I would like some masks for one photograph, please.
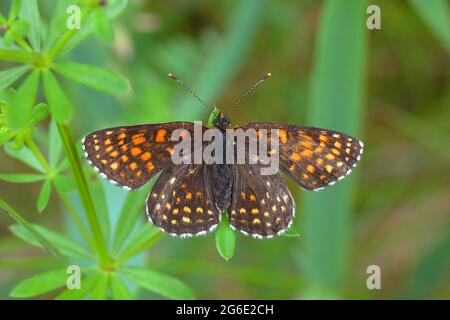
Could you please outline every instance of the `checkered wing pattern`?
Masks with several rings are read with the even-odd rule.
[[[268,142],[273,138],[279,138],[280,165],[283,171],[292,177],[301,187],[311,190],[318,190],[331,185],[347,176],[357,164],[363,151],[363,143],[357,139],[348,135],[335,131],[317,128],[277,123],[264,123],[249,123],[240,128],[244,130],[251,128],[256,130],[263,129],[267,130]],[[272,137],[270,133],[270,129],[278,129],[278,137]]]
[[[295,213],[295,208],[294,201],[285,182],[279,174],[271,175],[261,175],[260,167],[256,165],[234,165],[234,181],[232,203],[229,212],[229,220],[232,227],[246,234],[250,234],[256,238],[269,238],[281,234],[289,228],[293,220]]]
[[[189,122],[171,122],[166,123],[143,125],[127,126],[103,129],[89,134],[84,138],[82,144],[85,152],[85,156],[92,166],[104,177],[116,184],[126,189],[135,189],[140,187],[161,170],[168,166],[171,162],[171,156],[173,148],[177,141],[171,141],[171,135],[174,130],[183,128],[189,131],[193,137],[194,124]]]
[[[219,213],[212,201],[204,178],[206,167],[205,165],[173,165],[164,170],[157,180],[147,200],[147,214],[152,223],[166,232],[174,236],[186,237],[190,236],[203,235],[213,230],[219,222]]]

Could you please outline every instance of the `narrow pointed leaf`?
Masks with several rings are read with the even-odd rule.
[[[5,150],[8,155],[16,159],[21,161],[31,167],[45,174],[45,170],[44,170],[39,162],[32,152],[26,147],[20,148],[22,149],[17,149],[13,148],[11,144],[6,144],[5,146]]]
[[[19,129],[25,126],[31,114],[32,109],[34,105],[38,89],[39,71],[33,71],[24,82],[17,91],[12,103],[8,112],[7,118],[7,122],[10,127],[14,129]]]
[[[147,196],[151,186],[146,186],[141,189],[134,192],[128,193],[125,201],[120,213],[119,219],[114,232],[114,236],[112,248],[113,253],[117,253],[121,247],[125,244],[127,239],[131,233],[137,222],[139,218],[142,214],[144,210],[145,200]]]
[[[122,250],[120,252],[118,261],[124,262],[135,255],[147,249],[159,240],[164,236],[163,232],[149,223],[147,223],[140,228],[129,240]]]
[[[28,71],[31,68],[27,65],[23,65],[25,66],[20,66],[11,68],[0,72],[0,90],[3,90],[7,88],[11,85]]]
[[[80,289],[67,289],[60,294],[54,299],[58,300],[81,300],[85,298],[91,291],[94,285],[97,281],[98,280],[98,276],[97,274],[93,274],[82,278],[81,281],[81,285]]]
[[[50,167],[54,168],[56,167],[60,158],[62,150],[62,144],[55,121],[51,121],[49,128],[48,141],[49,159]]]
[[[128,288],[125,283],[121,280],[117,274],[113,274],[110,278],[110,284],[112,292],[112,295],[115,300],[131,300],[132,296]]]
[[[98,91],[114,95],[119,95],[127,93],[130,87],[127,79],[118,74],[105,69],[90,65],[74,63],[72,62],[60,62],[54,65],[55,70],[63,76],[67,78],[82,84]]]
[[[0,174],[0,180],[16,183],[29,183],[43,180],[47,177],[45,175],[33,174]]]
[[[98,278],[96,282],[93,286],[91,290],[92,294],[89,298],[91,300],[106,300],[108,292],[108,282],[109,278],[107,274],[103,272],[99,272]]]
[[[173,299],[193,299],[195,295],[191,288],[179,280],[170,276],[151,270],[137,267],[133,268],[130,267],[123,269],[123,273],[131,280],[135,282],[144,288],[150,291],[155,292],[163,296]]]
[[[28,37],[33,49],[38,52],[41,50],[41,24],[40,17],[39,8],[37,0],[26,0],[22,2],[21,9],[19,15],[21,18],[26,20],[30,24],[29,35]]]
[[[50,198],[51,190],[51,185],[50,181],[45,181],[43,185],[42,186],[37,202],[37,209],[40,213],[41,212],[46,208]]]
[[[71,103],[68,99],[64,92],[59,83],[51,71],[45,70],[43,73],[43,80],[44,88],[51,114],[55,120],[61,123],[68,123],[73,115],[73,107]]]
[[[45,237],[32,225],[25,219],[13,208],[4,201],[5,200],[0,199],[0,207],[8,213],[20,226],[26,230],[28,234],[31,234],[37,244],[45,249],[59,259],[63,260],[61,253],[55,245]]]
[[[12,297],[19,298],[25,298],[32,297],[52,291],[56,289],[60,288],[66,284],[67,279],[68,275],[65,268],[50,271],[36,275],[21,282],[13,288],[10,294]]]
[[[33,224],[32,226],[36,231],[56,248],[64,255],[70,257],[83,260],[92,260],[92,255],[88,252],[81,246],[73,240],[64,235],[39,225]],[[35,235],[21,225],[16,224],[11,226],[10,227],[11,232],[16,236],[21,239],[34,246],[42,248],[42,244],[38,240]]]

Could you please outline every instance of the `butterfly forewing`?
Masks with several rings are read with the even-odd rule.
[[[261,175],[260,166],[252,165],[236,165],[234,168],[234,181],[232,201],[230,209],[228,213],[231,226],[246,234],[249,234],[257,238],[269,238],[282,233],[287,230],[290,226],[295,213],[295,209],[294,202],[286,184],[279,174],[271,175]]]
[[[83,141],[83,146],[86,158],[94,167],[101,174],[114,183],[126,188],[135,189],[140,187],[161,170],[171,163],[171,156],[173,148],[177,141],[171,141],[171,135],[174,129],[184,128],[193,134],[194,123],[186,122],[173,122],[150,125],[141,125],[110,128],[94,132],[87,135]]]
[[[182,237],[206,234],[213,229],[219,223],[219,213],[208,195],[204,177],[205,165],[182,165],[176,166],[172,165],[162,172],[158,178],[147,200],[147,213],[149,218],[153,224],[169,234]]]
[[[276,123],[249,123],[242,127],[245,130],[252,127],[254,130],[264,129],[268,130],[268,142],[272,137],[270,133],[270,129],[278,129],[278,136],[273,138],[279,139],[280,167],[289,175],[301,186],[306,189],[313,190],[317,190],[331,185],[348,175],[358,162],[363,151],[363,146],[362,142],[355,138],[340,132],[317,128]]]

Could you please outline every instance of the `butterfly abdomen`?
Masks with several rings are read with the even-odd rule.
[[[213,164],[211,167],[212,192],[216,206],[219,211],[223,211],[228,209],[231,202],[233,181],[233,177],[232,166],[225,164]]]

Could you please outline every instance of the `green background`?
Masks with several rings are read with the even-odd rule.
[[[191,287],[199,299],[262,299],[361,298],[365,299],[450,298],[450,148],[450,22],[448,1],[370,1],[381,7],[381,30],[367,30],[366,25],[368,2],[362,0],[298,1],[249,0],[243,1],[129,1],[125,11],[113,21],[115,40],[108,44],[93,35],[66,56],[68,60],[100,66],[119,72],[130,81],[132,90],[118,97],[111,97],[63,80],[62,85],[75,110],[71,126],[76,139],[91,131],[113,126],[179,120],[207,120],[208,114],[204,107],[166,76],[169,71],[186,81],[206,101],[220,108],[229,106],[264,73],[271,72],[273,76],[241,103],[229,116],[235,125],[255,121],[273,121],[318,126],[342,131],[360,138],[366,145],[361,162],[349,178],[326,190],[315,193],[302,190],[289,179],[290,190],[296,198],[297,210],[294,226],[300,237],[280,237],[269,240],[256,240],[238,234],[234,257],[227,262],[217,253],[213,236],[190,239],[178,239],[165,236],[155,246],[136,257],[134,263],[175,276]],[[0,214],[0,298],[9,299],[10,290],[23,279],[57,266],[55,260],[46,252],[32,247],[11,234],[9,227],[13,222],[8,215]],[[48,207],[40,214],[35,207],[41,184],[16,184],[0,181],[0,196],[11,204],[29,220],[74,237],[79,237],[60,199],[52,192]],[[105,182],[103,186],[112,226],[116,224],[126,192]],[[29,168],[1,150],[0,173],[33,172]],[[368,265],[378,265],[381,269],[381,290],[368,290],[366,285]],[[50,20],[55,0],[38,1],[43,22]],[[44,136],[50,121],[46,119],[37,126],[36,141],[45,147]],[[160,298],[130,285],[129,289],[139,298]],[[68,195],[77,210],[83,210],[75,194]],[[10,6],[10,1],[1,1],[0,10],[6,15]],[[0,61],[1,71],[17,64]],[[51,299],[56,294],[52,292],[38,297]],[[36,101],[44,101],[41,92]]]

